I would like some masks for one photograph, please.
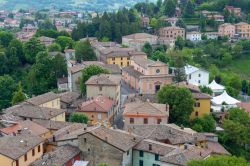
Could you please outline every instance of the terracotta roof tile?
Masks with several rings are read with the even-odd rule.
[[[137,135],[139,135],[145,138],[146,138],[162,142],[170,142],[170,144],[174,145],[179,144],[190,143],[194,143],[197,141],[202,141],[206,140],[206,136],[205,135],[201,133],[197,133],[197,132],[189,128],[182,128],[174,124],[170,124],[150,125],[139,125],[136,124],[132,125],[128,125],[127,129]]]
[[[56,99],[60,97],[56,94],[52,92],[47,92],[49,93],[45,93],[41,95],[33,97],[25,101],[29,103],[30,103],[34,105],[40,105],[45,103]]]
[[[0,154],[1,154],[15,160],[27,153],[28,151],[37,146],[41,143],[43,142],[43,138],[41,138],[41,137],[29,134],[19,134],[16,136],[8,136],[0,137]]]
[[[43,157],[31,164],[31,166],[48,166],[57,165],[59,166],[64,165],[69,161],[76,156],[81,152],[79,148],[74,146],[68,145],[63,145],[65,146],[60,146],[56,148],[56,150],[52,152],[46,153]]]
[[[65,112],[65,110],[61,109],[57,109],[41,107],[26,103],[21,103],[21,104],[8,108],[5,111],[5,113],[14,115],[15,116],[27,118],[40,119],[48,120],[61,114]]]
[[[98,96],[96,97],[95,98],[82,103],[81,103],[76,111],[79,112],[102,112],[107,113],[114,105],[115,103],[116,102],[108,97],[104,96]]]
[[[139,115],[146,116],[169,116],[169,110],[168,112],[166,104],[162,104],[146,102],[130,102],[132,103],[127,103],[125,106],[124,114],[122,115],[127,116],[134,115],[141,116]]]
[[[0,129],[0,131],[8,135],[10,135],[14,133],[18,133],[18,130],[26,130],[30,131],[33,135],[39,136],[48,132],[49,132],[49,130],[42,126],[38,125],[38,124],[33,122],[29,120],[25,120],[27,121],[23,121],[13,125],[9,127]]]
[[[108,74],[99,74],[101,75],[97,75],[93,76],[87,80],[85,84],[88,85],[119,85],[121,80],[121,77],[116,75]]]
[[[50,130],[58,130],[65,127],[70,125],[74,123],[69,122],[55,121],[49,120],[35,119],[32,121]]]
[[[76,92],[72,92],[68,91],[69,92],[66,92],[58,94],[60,97],[60,101],[66,103],[70,104],[71,103],[78,99],[80,96],[80,94]]]

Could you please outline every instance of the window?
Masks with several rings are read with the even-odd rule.
[[[24,161],[27,161],[27,154],[25,154],[24,157]]]
[[[84,138],[84,142],[86,143],[87,142],[87,138]]]
[[[139,160],[139,166],[143,166],[143,160]]]
[[[112,61],[115,61],[115,58],[113,56]]]
[[[123,66],[123,62],[121,62],[121,66]]]
[[[32,156],[36,155],[35,154],[35,149],[32,149]]]
[[[130,118],[130,124],[134,124],[134,118]]]
[[[130,57],[127,57],[127,60],[130,60]]]
[[[198,116],[198,111],[196,111],[195,114],[195,116],[199,117]]]
[[[115,62],[112,63],[115,64]]]
[[[127,152],[127,155],[129,155],[129,149]]]
[[[160,69],[156,69],[156,73],[160,73]]]
[[[149,144],[149,150],[152,150],[152,146],[153,145]]]
[[[159,166],[161,165],[155,164],[152,165],[155,166]]]
[[[142,151],[140,151],[139,154],[140,157],[144,157],[144,152]]]
[[[144,118],[144,124],[148,124],[148,119],[146,118]]]
[[[201,83],[200,79],[199,81],[198,79],[198,83]]]
[[[98,113],[98,120],[101,120],[102,118],[102,117],[101,113]]]
[[[102,86],[99,86],[99,91],[102,91]]]
[[[123,60],[123,57],[121,57],[121,60]]]
[[[129,66],[129,60],[127,63],[127,66]]]
[[[200,102],[195,102],[194,107],[200,107]]]
[[[157,119],[157,124],[159,124],[163,121],[161,119]]]
[[[38,153],[41,151],[40,146],[39,144],[38,149]]]
[[[157,154],[155,154],[155,160],[158,161],[159,161],[159,155]]]
[[[189,79],[191,79],[191,73],[189,76]]]
[[[16,166],[19,166],[19,160],[17,158],[16,162]]]

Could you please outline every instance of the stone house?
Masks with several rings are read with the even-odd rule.
[[[78,136],[78,139],[79,147],[83,154],[85,160],[89,161],[90,166],[95,166],[101,163],[106,163],[113,166],[132,166],[132,149],[141,139],[141,137],[135,135],[121,130],[115,129],[110,129],[102,127],[97,128]]]
[[[121,76],[114,75],[110,74],[99,74],[101,75],[96,75],[91,77],[90,79],[86,81],[87,97],[87,99],[91,99],[92,98],[100,95],[110,97],[110,99],[114,100],[117,107],[118,109],[120,105],[121,89]]]

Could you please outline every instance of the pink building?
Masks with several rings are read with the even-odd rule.
[[[159,61],[155,61],[137,56],[138,57],[132,57],[131,60],[131,66],[130,66],[123,68],[122,75],[123,80],[132,87],[137,90],[138,93],[143,94],[155,94],[163,85],[172,83],[172,75],[169,75],[168,65],[164,63]]]
[[[235,35],[235,30],[236,32],[235,27],[235,26],[229,23],[225,23],[220,25],[218,30],[219,36],[223,36],[234,37]]]
[[[163,104],[153,103],[147,101],[145,102],[137,102],[139,101],[135,102],[127,103],[125,106],[125,110],[123,114],[124,118],[124,127],[126,130],[127,125],[136,124],[152,125],[159,124],[167,124],[168,122],[169,113],[169,109],[167,105]]]

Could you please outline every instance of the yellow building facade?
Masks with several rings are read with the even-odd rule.
[[[50,119],[50,120],[55,121],[60,121],[65,122],[65,112],[63,113],[58,115]]]
[[[111,57],[107,58],[107,64],[115,64],[120,66],[121,67],[125,67],[130,65],[130,57],[120,56],[122,57]]]
[[[193,97],[195,101],[194,105],[194,109],[190,117],[190,119],[193,119],[197,117],[203,117],[204,115],[208,115],[210,114],[211,102],[211,97],[209,95],[201,93],[193,93]]]
[[[48,102],[44,103],[38,106],[43,107],[51,108],[60,109],[61,108],[60,103],[60,98],[55,99]]]
[[[25,154],[21,156],[17,159],[13,159],[9,157],[2,154],[0,154],[0,165],[3,166],[27,166],[31,164],[33,162],[40,158],[43,154],[43,143],[41,143],[35,147],[31,149]],[[14,148],[13,151],[15,150]]]

